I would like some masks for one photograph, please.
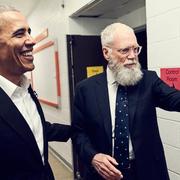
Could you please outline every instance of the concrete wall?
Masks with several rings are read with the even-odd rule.
[[[160,68],[173,67],[180,67],[180,55],[179,51],[180,37],[180,21],[179,23],[180,15],[180,1],[178,0],[169,1],[157,0],[146,1],[147,25],[148,52],[148,65],[149,69],[156,70],[159,74]],[[171,180],[180,180],[180,114],[175,112],[171,113],[158,109],[158,120],[159,124],[160,132],[164,145],[169,171],[170,177],[171,175]]]

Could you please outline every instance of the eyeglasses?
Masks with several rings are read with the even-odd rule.
[[[135,55],[139,55],[141,51],[142,47],[143,46],[137,46],[135,47],[129,47],[118,49],[119,48],[110,47],[108,48],[115,49],[120,53],[123,55],[129,55],[132,49]]]

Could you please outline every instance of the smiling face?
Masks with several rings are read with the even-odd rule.
[[[20,12],[13,11],[9,11],[0,14],[0,74],[10,80],[14,78],[20,78],[22,74],[23,74],[28,71],[32,71],[34,69],[33,58],[34,60],[33,55],[32,53],[35,42],[30,35],[31,30],[30,29],[28,24],[25,18]]]

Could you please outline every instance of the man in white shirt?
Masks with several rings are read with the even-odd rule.
[[[24,73],[28,71],[32,71],[34,68],[33,59],[33,46],[36,44],[30,34],[31,30],[24,16],[17,10],[8,6],[0,6],[0,138],[1,142],[0,153],[0,179],[5,180],[54,180],[53,174],[48,161],[48,141],[66,141],[69,139],[71,132],[70,126],[59,124],[52,124],[45,121],[43,112],[34,92],[33,91],[28,80],[25,76]]]
[[[74,107],[74,118],[72,123],[74,135],[73,138],[73,144],[84,166],[82,174],[84,180],[138,180],[169,180],[167,168],[162,144],[158,128],[156,112],[156,106],[171,111],[180,111],[180,91],[170,87],[161,80],[154,71],[142,70],[139,63],[138,56],[142,48],[138,43],[133,29],[126,25],[121,23],[113,23],[105,28],[101,34],[102,51],[105,58],[108,62],[108,66],[106,72],[100,74],[82,81],[77,85],[75,94]],[[122,91],[126,90],[124,97],[120,96],[119,89]],[[116,124],[116,120],[122,121],[126,126],[119,126],[120,122]],[[122,108],[118,108],[121,103],[126,113],[122,113]],[[125,143],[129,148],[124,148]],[[128,136],[127,133],[124,129],[128,130]],[[124,159],[123,153],[126,155]],[[117,98],[117,93],[120,98]],[[123,141],[120,140],[123,136]]]

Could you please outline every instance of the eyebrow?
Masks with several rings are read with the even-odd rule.
[[[26,31],[26,28],[19,28],[21,29],[17,29],[14,33],[13,31],[12,37],[16,36],[18,33],[22,33]],[[28,28],[28,32],[30,35],[31,31],[31,28]]]

